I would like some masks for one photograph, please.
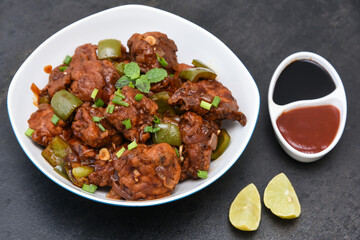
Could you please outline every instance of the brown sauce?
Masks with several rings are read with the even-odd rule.
[[[44,72],[50,74],[52,70],[52,66],[50,65],[48,65],[44,67]]]
[[[320,152],[328,147],[334,139],[338,130],[340,122],[340,113],[339,109],[332,105],[322,105],[324,106],[303,107],[284,112],[279,116],[276,122],[277,126],[285,140],[294,148],[301,152],[308,153],[315,153]]]

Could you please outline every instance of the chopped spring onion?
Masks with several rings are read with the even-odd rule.
[[[134,85],[133,82],[130,82],[128,85],[129,87],[134,88],[136,87]]]
[[[120,98],[125,99],[125,95],[122,94],[120,89],[116,91],[115,94],[117,96],[122,97]]]
[[[154,120],[152,120],[156,123],[161,123],[160,119],[158,119],[160,118],[155,115],[154,116]]]
[[[202,100],[200,104],[200,107],[205,108],[203,109],[210,110],[212,105],[213,104],[204,101]]]
[[[207,176],[208,172],[206,171],[198,170],[198,173],[197,174],[199,178],[203,178],[203,179],[207,178]]]
[[[121,158],[119,157],[125,152],[125,148],[123,146],[116,154],[117,158]]]
[[[160,127],[155,127],[155,128],[152,126],[146,126],[144,132],[149,132],[154,133],[160,130]]]
[[[139,100],[140,102],[143,97],[143,94],[137,94],[136,93],[135,100],[139,102]]]
[[[93,118],[93,122],[99,123],[97,122],[99,122],[103,119],[105,118],[103,117],[91,117]]]
[[[95,88],[92,93],[91,96],[91,98],[95,100],[95,99],[97,95],[99,90]]]
[[[30,128],[28,128],[25,133],[26,136],[31,137],[33,133],[35,130]]]
[[[60,66],[59,68],[60,72],[61,72],[65,71],[68,67],[69,66]]]
[[[126,102],[121,100],[123,99],[119,96],[115,95],[112,101],[113,103],[119,105],[127,107],[129,106],[129,103]]]
[[[128,150],[131,150],[137,147],[137,145],[136,141],[131,142],[128,146]]]
[[[215,96],[213,99],[212,103],[211,104],[212,106],[217,107],[218,107],[219,103],[220,103],[221,99],[219,96]]]
[[[129,119],[124,119],[126,120],[122,121],[122,124],[125,125],[126,129],[130,129],[132,125],[131,124],[131,120]]]
[[[68,55],[67,55],[64,60],[63,63],[67,65],[69,65],[70,61],[71,63],[72,57]]]
[[[97,98],[94,103],[95,106],[98,107],[102,107],[104,105],[104,101],[99,98]]]
[[[51,122],[55,125],[57,125],[58,121],[59,123],[60,118],[56,115],[54,114],[51,119]]]
[[[175,148],[175,150],[177,157],[180,157],[179,153],[177,148]]]
[[[93,184],[87,185],[89,184],[85,184],[82,186],[82,190],[83,190],[90,193],[94,193],[96,191],[97,187],[97,186]]]
[[[98,125],[98,126],[101,130],[101,131],[105,132],[106,130],[101,123],[96,124]]]
[[[108,113],[112,114],[114,110],[114,107],[116,106],[112,105],[108,105],[107,110],[106,108],[106,113]]]
[[[167,67],[168,65],[167,61],[162,57],[161,59],[158,55],[159,54],[156,54],[158,62],[164,67]]]

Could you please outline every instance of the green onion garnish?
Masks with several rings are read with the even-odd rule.
[[[154,116],[154,120],[152,120],[156,123],[161,123],[160,119],[155,115]]]
[[[57,125],[58,121],[59,123],[60,118],[56,115],[54,114],[51,119],[51,122],[55,125]]]
[[[180,157],[179,153],[177,148],[175,148],[175,150],[177,157]]]
[[[132,125],[131,124],[131,120],[129,119],[124,119],[126,120],[122,121],[122,124],[125,125],[126,129],[130,129]]]
[[[200,104],[200,107],[205,108],[203,109],[210,110],[212,105],[213,104],[204,101],[202,100]]]
[[[70,61],[71,63],[72,57],[68,55],[67,55],[64,60],[63,63],[67,65],[69,65]]]
[[[139,102],[143,97],[143,94],[136,94],[135,99],[135,100]]]
[[[154,133],[160,130],[160,127],[146,126],[144,132],[147,132]]]
[[[198,173],[197,174],[199,178],[203,178],[203,179],[207,178],[207,176],[208,172],[206,171],[198,170]]]
[[[96,191],[97,187],[96,185],[92,184],[89,185],[85,184],[82,186],[82,190],[83,190],[90,193],[94,193]]]
[[[100,122],[103,118],[104,120],[104,117],[100,118],[102,117],[91,117],[93,118],[93,122],[99,123],[97,122]]]
[[[221,99],[219,96],[215,96],[213,99],[212,103],[211,104],[212,106],[217,107],[218,107],[219,103],[220,103]]]
[[[96,105],[98,107],[102,107],[104,105],[104,101],[99,98],[97,98],[94,103],[94,105]]]
[[[95,100],[97,94],[99,90],[95,88],[92,93],[91,96],[91,98]]]
[[[60,72],[62,72],[68,68],[68,66],[60,66],[59,68]]]
[[[123,99],[119,96],[115,95],[112,101],[113,103],[119,105],[127,107],[129,106],[129,103],[126,102],[121,100]]]
[[[123,146],[116,154],[117,158],[121,158],[119,157],[125,152],[125,148]]]
[[[120,89],[116,91],[115,94],[117,96],[122,97],[120,98],[125,99],[125,95],[122,94]]]
[[[28,128],[25,133],[26,136],[31,137],[33,133],[35,130],[30,128]]]
[[[105,132],[106,130],[101,123],[96,124],[98,125],[98,126],[101,130],[101,131]]]
[[[114,107],[116,106],[112,105],[108,105],[107,110],[106,108],[106,113],[108,113],[112,114],[114,110]]]
[[[137,145],[136,141],[131,142],[128,146],[128,150],[131,150],[137,147]]]
[[[159,62],[163,67],[167,67],[168,65],[167,61],[162,57],[161,59],[158,55],[159,54],[156,54],[157,58],[157,59]]]

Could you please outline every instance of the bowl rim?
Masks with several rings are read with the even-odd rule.
[[[296,160],[303,162],[312,162],[318,160],[332,150],[336,146],[342,135],[345,127],[347,115],[347,103],[345,90],[341,78],[331,63],[321,56],[313,52],[301,51],[292,54],[285,58],[278,66],[274,72],[270,82],[268,93],[268,109],[274,131],[278,140],[286,153]],[[336,134],[333,140],[329,146],[323,150],[317,153],[307,153],[301,152],[291,146],[285,139],[280,132],[276,124],[277,119],[281,113],[292,110],[296,108],[329,105],[335,105],[329,102],[333,99],[337,99],[341,105],[341,109],[338,108],[340,112],[340,123]],[[273,100],[274,89],[277,81],[282,71],[293,62],[300,60],[310,60],[315,62],[325,69],[330,75],[335,85],[335,90],[323,97],[306,100],[299,100],[282,105],[276,104]]]
[[[232,162],[232,164],[220,171],[214,179],[196,187],[173,198],[168,199],[167,197],[153,200],[141,201],[117,201],[106,199],[99,199],[92,195],[81,191],[77,191],[72,187],[66,185],[54,178],[49,174],[31,158],[27,151],[21,143],[22,142],[16,132],[17,127],[15,125],[12,119],[13,111],[11,107],[11,96],[15,90],[13,86],[13,80],[9,85],[7,97],[7,108],[11,126],[19,144],[27,156],[36,167],[46,176],[61,187],[81,197],[97,202],[115,206],[128,207],[143,207],[154,206],[172,202],[189,196],[205,188],[216,181],[234,165],[240,157],[250,141],[256,126],[260,109],[260,97],[259,90],[253,78],[248,70],[234,53],[221,41],[218,38],[208,31],[194,23],[184,18],[172,13],[156,8],[148,6],[136,4],[127,4],[103,10],[80,19],[64,27],[52,35],[40,44],[26,59],[19,68],[12,79],[15,79],[20,72],[22,72],[25,65],[39,50],[44,45],[49,41],[61,34],[68,29],[86,20],[111,11],[116,11],[120,8],[125,9],[139,9],[158,12],[167,16],[175,18],[180,21],[190,24],[198,31],[204,32],[207,36],[211,38],[226,49],[227,49],[229,54],[236,58],[239,64],[243,65],[251,79],[255,90],[257,94],[257,100],[258,104],[257,106],[256,117],[254,120],[254,125],[248,139],[244,144],[244,146],[237,159]]]

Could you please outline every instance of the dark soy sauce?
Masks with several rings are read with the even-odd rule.
[[[317,63],[313,61],[309,60],[298,60],[291,63],[283,70],[278,79],[275,86],[273,97],[274,102],[280,105],[288,104],[295,101],[302,100],[314,99],[326,96],[335,90],[335,85],[331,77],[327,71],[321,66]]]

